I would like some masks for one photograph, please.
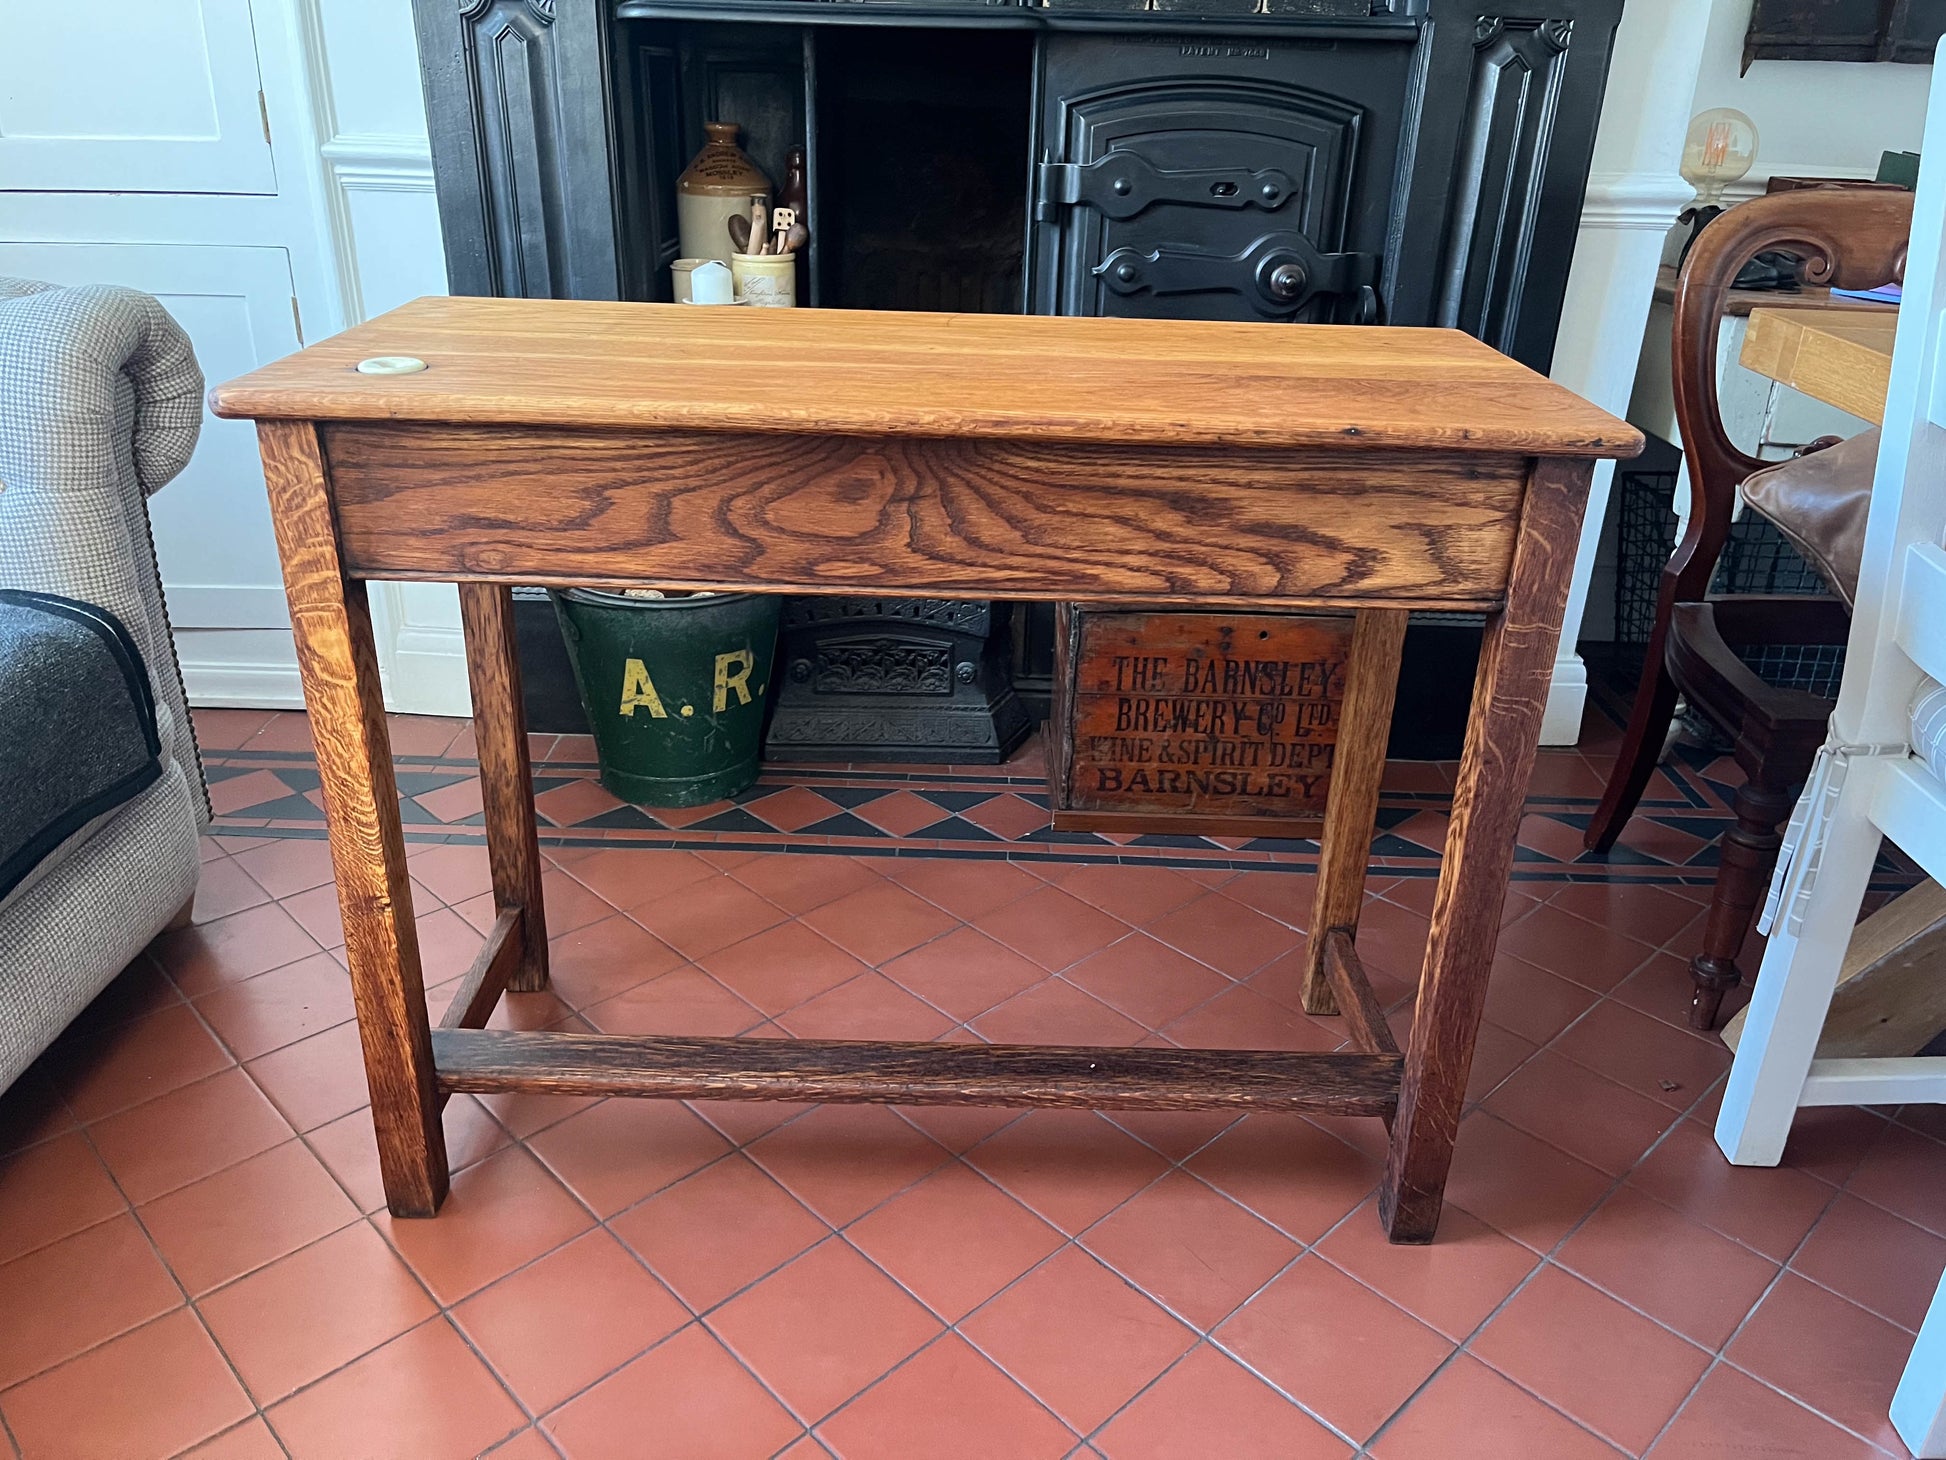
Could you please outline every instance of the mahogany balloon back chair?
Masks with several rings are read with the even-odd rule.
[[[1833,703],[1804,690],[1767,684],[1745,661],[1764,646],[1844,645],[1854,583],[1833,582],[1837,596],[1708,594],[1744,483],[1762,472],[1768,494],[1811,503],[1868,489],[1877,435],[1768,464],[1733,445],[1722,423],[1717,387],[1721,325],[1738,272],[1760,252],[1782,251],[1803,259],[1802,278],[1808,285],[1866,289],[1902,279],[1913,206],[1910,193],[1833,189],[1793,191],[1761,197],[1725,212],[1699,235],[1680,273],[1674,304],[1674,395],[1691,488],[1691,515],[1660,580],[1656,615],[1622,748],[1584,840],[1596,852],[1611,848],[1633,814],[1663,749],[1679,695],[1725,732],[1746,779],[1734,800],[1735,824],[1725,832],[1702,945],[1690,963],[1694,990],[1689,1022],[1700,1030],[1714,1027],[1725,994],[1740,982],[1737,958],[1777,856],[1783,826],[1825,733]],[[1792,295],[1779,294],[1777,307],[1791,307]]]

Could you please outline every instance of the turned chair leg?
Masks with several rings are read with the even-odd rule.
[[[1736,822],[1723,836],[1719,856],[1719,866],[1700,951],[1689,964],[1695,989],[1688,1023],[1697,1030],[1714,1029],[1726,994],[1742,981],[1737,961],[1756,911],[1764,896],[1781,846],[1781,829],[1795,804],[1795,789],[1770,784],[1754,775],[1736,794],[1733,804]]]

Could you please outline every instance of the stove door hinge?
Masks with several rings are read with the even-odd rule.
[[[1090,207],[1109,219],[1126,220],[1159,203],[1237,210],[1252,207],[1274,212],[1293,196],[1297,183],[1287,172],[1274,168],[1255,170],[1232,168],[1168,170],[1158,168],[1134,152],[1115,150],[1090,164],[1044,161],[1038,165],[1036,221],[1052,222],[1059,207],[1080,205]]]

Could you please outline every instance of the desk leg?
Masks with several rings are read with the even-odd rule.
[[[447,1194],[448,1173],[394,775],[364,583],[346,578],[339,552],[318,436],[309,422],[264,421],[259,426],[260,447],[287,590],[298,661],[311,722],[385,1192],[390,1210],[400,1216],[431,1216]]]
[[[1489,623],[1481,655],[1396,1118],[1380,1198],[1380,1217],[1394,1242],[1430,1243],[1436,1230],[1459,1123],[1527,787],[1531,775],[1593,467],[1584,461],[1540,460],[1532,470],[1504,608]]]
[[[520,962],[506,985],[512,991],[533,992],[548,987],[548,955],[531,773],[519,664],[515,647],[511,589],[501,584],[461,583],[459,589],[468,660],[487,840],[496,910],[521,909],[523,944]]]
[[[1347,666],[1346,684],[1320,851],[1302,995],[1305,1012],[1329,1016],[1338,1010],[1324,968],[1326,934],[1336,928],[1355,934],[1362,906],[1408,612],[1376,609],[1357,612]]]

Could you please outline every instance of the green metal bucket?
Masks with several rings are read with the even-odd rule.
[[[550,593],[596,743],[602,784],[623,800],[651,806],[687,807],[724,799],[745,789],[757,779],[766,701],[780,620],[781,599],[766,594],[728,593],[686,598],[646,599],[590,589],[567,589]]]

